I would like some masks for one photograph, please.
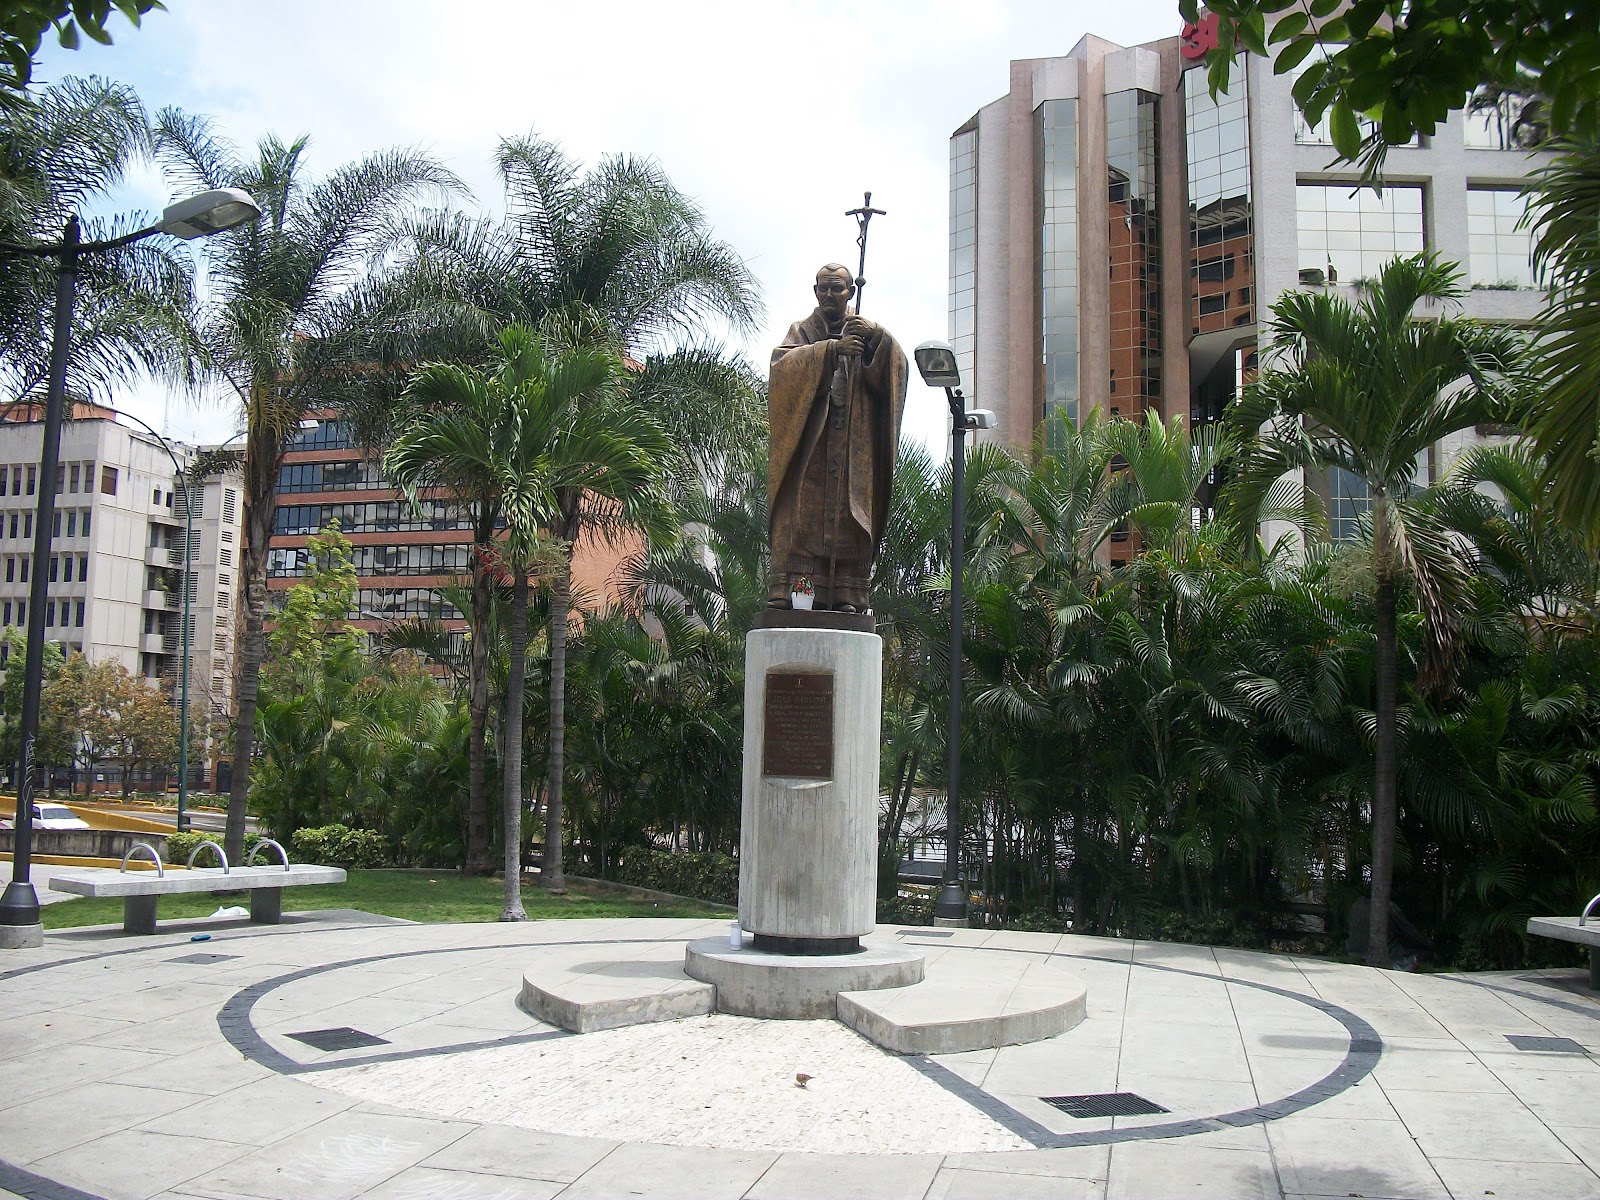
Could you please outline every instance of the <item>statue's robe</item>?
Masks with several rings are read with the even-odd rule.
[[[905,355],[893,338],[884,331],[858,360],[847,360],[836,353],[842,322],[831,329],[819,309],[789,329],[783,343],[773,351],[769,382],[769,534],[772,554],[768,601],[785,606],[802,578],[812,581],[817,609],[834,609],[846,604],[866,612],[873,559],[882,540],[887,516],[908,372]]]

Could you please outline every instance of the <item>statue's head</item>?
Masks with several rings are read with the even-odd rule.
[[[829,320],[836,320],[843,317],[848,303],[854,293],[854,283],[852,274],[848,268],[835,262],[824,266],[817,272],[814,290],[819,308]]]

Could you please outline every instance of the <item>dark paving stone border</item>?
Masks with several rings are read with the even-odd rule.
[[[0,1161],[0,1187],[29,1200],[104,1200],[104,1198],[53,1180],[9,1163]]]
[[[1267,1103],[1214,1116],[1116,1130],[1057,1134],[924,1055],[907,1058],[916,1069],[1038,1148],[1057,1148],[1187,1136],[1264,1123],[1307,1109],[1354,1086],[1376,1067],[1384,1046],[1380,1036],[1368,1022],[1339,1005],[1267,984],[1154,963],[1128,962],[1129,966],[1246,986],[1314,1008],[1341,1024],[1350,1038],[1343,1062],[1322,1079],[1290,1095]],[[272,1047],[253,1026],[252,1011],[257,1001],[278,988],[330,971],[405,958],[529,948],[538,943],[517,943],[484,946],[439,948],[363,957],[305,968],[250,985],[229,998],[218,1015],[218,1024],[225,1038],[246,1057],[280,1074],[295,1075],[387,1061],[396,1061],[575,1035],[560,1030],[306,1064],[296,1061]],[[661,939],[585,939],[560,945],[612,945],[653,943]],[[1097,955],[1041,952],[1046,957],[1107,961]],[[966,950],[1014,953],[1001,947],[959,947]]]

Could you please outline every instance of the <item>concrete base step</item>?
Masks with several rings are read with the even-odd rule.
[[[524,970],[519,1002],[526,1011],[542,1020],[574,1032],[582,1033],[706,1014],[715,1010],[715,987],[684,975],[682,942],[644,948],[633,957],[598,961],[594,947],[579,955],[550,951]],[[621,949],[609,947],[599,953],[609,956]]]
[[[840,993],[837,998],[838,1020],[882,1047],[901,1054],[947,1054],[1043,1040],[1068,1031],[1085,1018],[1086,989],[1072,970],[1036,958],[997,952],[987,958],[982,976],[941,967],[941,957],[930,957],[923,982],[900,988]]]

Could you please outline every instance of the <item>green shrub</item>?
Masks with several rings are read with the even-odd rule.
[[[373,868],[391,865],[387,840],[375,831],[351,829],[342,823],[327,826],[297,829],[291,838],[291,856],[294,861],[352,868]]]
[[[725,854],[689,852],[675,853],[645,848],[628,848],[611,873],[612,880],[630,885],[730,906],[737,904],[739,865],[737,859]]]
[[[880,925],[931,926],[933,922],[934,897],[931,893],[927,895],[897,895],[890,897],[880,897],[877,902],[876,921]]]
[[[182,865],[188,862],[190,854],[203,842],[211,841],[221,845],[224,837],[220,832],[203,832],[190,831],[167,834],[166,859],[169,865]],[[196,856],[195,867],[215,867],[221,864],[214,852],[207,850]],[[246,862],[250,854],[263,839],[263,835],[253,832],[246,832],[244,841]],[[278,857],[272,848],[265,849],[258,861],[277,862]],[[241,862],[229,865],[243,865]]]

